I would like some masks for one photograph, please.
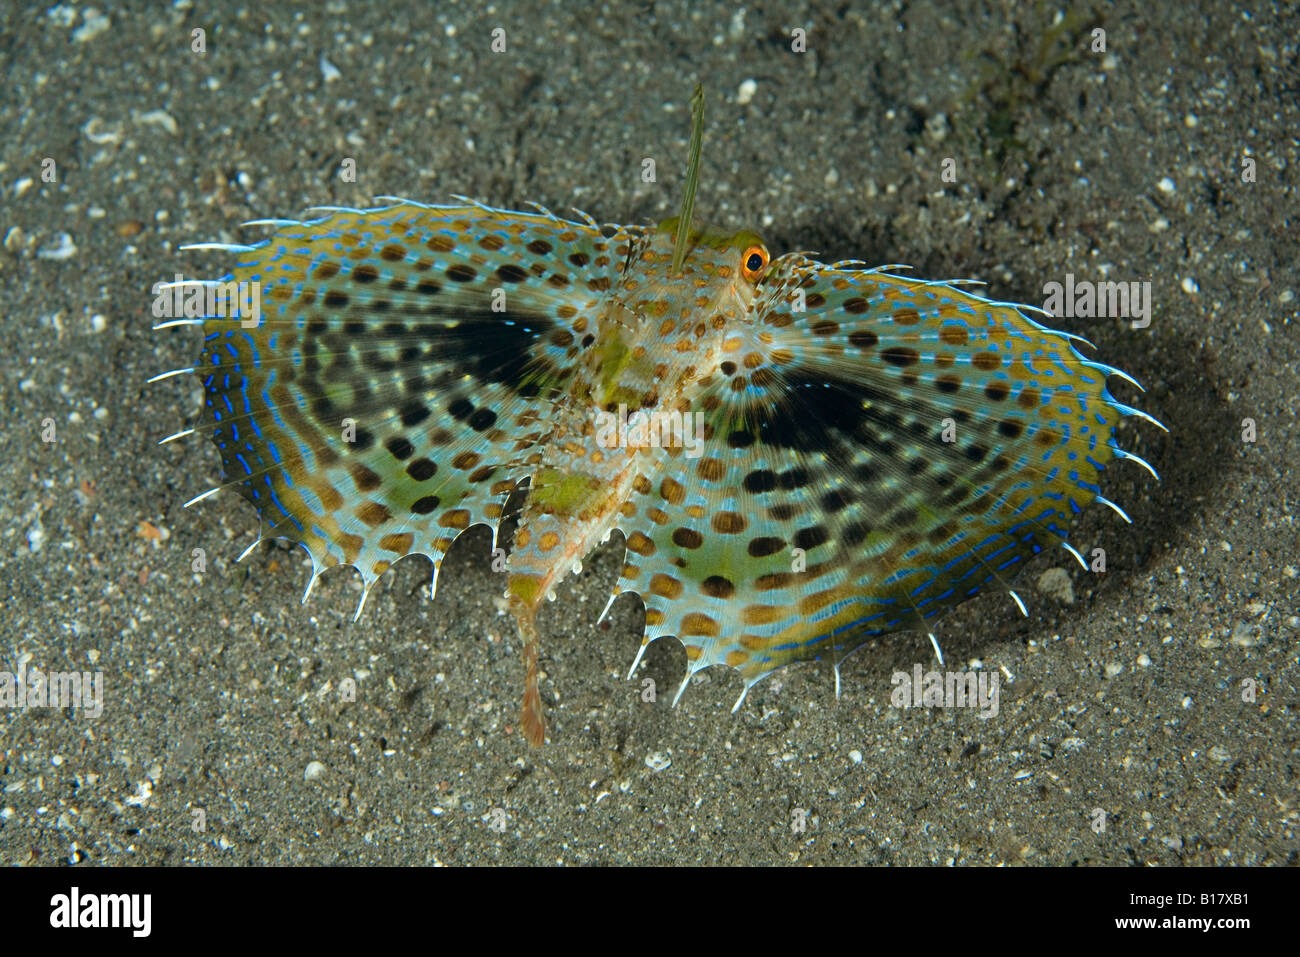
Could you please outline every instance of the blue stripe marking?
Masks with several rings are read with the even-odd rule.
[[[299,520],[290,513],[283,505],[272,490],[271,495],[272,500],[280,510],[284,517],[289,519],[295,526],[300,533],[303,529],[303,526]]]

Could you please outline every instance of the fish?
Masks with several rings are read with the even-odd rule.
[[[791,662],[830,659],[839,689],[841,663],[876,635],[924,631],[942,658],[931,619],[991,587],[1002,588],[1028,614],[1009,581],[1029,559],[1053,546],[1085,562],[1068,538],[1071,521],[1088,504],[1124,510],[1102,494],[1101,475],[1111,463],[1125,459],[1158,473],[1115,438],[1121,418],[1160,422],[1109,393],[1108,377],[1138,383],[1119,369],[1085,358],[1080,337],[1042,325],[1043,309],[980,296],[971,281],[911,279],[905,266],[819,261],[806,251],[773,255],[758,233],[711,228],[692,216],[700,145],[693,135],[686,199],[678,216],[655,225],[603,224],[579,210],[569,219],[533,203],[528,211],[498,208],[456,195],[446,206],[382,196],[373,208],[317,207],[315,218],[253,221],[273,234],[252,244],[194,244],[235,258],[222,280],[180,280],[176,285],[214,293],[204,314],[159,325],[200,325],[204,344],[195,366],[205,401],[196,427],[167,438],[204,434],[222,455],[222,484],[186,503],[232,488],[260,515],[259,542],[279,537],[303,545],[313,564],[303,603],[323,571],[342,565],[358,568],[364,585],[357,618],[378,579],[403,557],[422,554],[433,562],[432,598],[442,558],[466,529],[487,524],[496,542],[511,494],[523,498],[504,570],[504,599],[521,641],[524,677],[521,730],[534,747],[546,740],[536,613],[562,580],[615,531],[624,538],[624,562],[602,620],[618,594],[634,592],[645,605],[645,628],[629,679],[650,643],[672,635],[684,645],[688,665],[674,705],[698,671],[720,664],[739,671],[744,687],[733,712],[757,682]]]

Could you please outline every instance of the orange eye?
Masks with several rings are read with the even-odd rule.
[[[742,273],[747,280],[755,282],[759,279],[769,263],[769,253],[762,245],[755,245],[747,248],[744,252],[741,259]]]

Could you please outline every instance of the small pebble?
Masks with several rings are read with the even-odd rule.
[[[1069,573],[1063,568],[1059,567],[1046,569],[1040,576],[1036,586],[1039,592],[1067,605],[1074,604],[1075,597]]]
[[[159,109],[137,115],[136,120],[142,124],[161,126],[168,134],[176,136],[179,128],[175,119],[167,112]]]
[[[34,553],[40,552],[46,540],[47,536],[43,526],[38,518],[32,526],[30,526],[26,533],[29,550]]]
[[[94,7],[86,7],[82,12],[83,24],[72,32],[73,39],[77,42],[85,43],[91,41],[110,28],[110,19]]]
[[[1262,630],[1259,625],[1248,623],[1239,623],[1234,628],[1229,640],[1235,646],[1245,648],[1254,647],[1261,643]]]
[[[661,772],[671,765],[671,759],[662,752],[655,752],[644,759],[645,766],[655,773]]]
[[[324,774],[326,769],[322,762],[316,761],[311,761],[306,766],[304,773],[304,779],[308,781],[314,780],[319,778]]]
[[[37,257],[41,259],[60,261],[71,259],[77,253],[77,247],[69,233],[63,232],[55,234],[50,242],[38,249]]]
[[[757,83],[752,79],[746,79],[740,85],[737,94],[737,102],[742,105],[750,103],[753,99],[757,91]]]
[[[77,11],[75,7],[61,3],[46,9],[46,16],[57,26],[64,28],[70,28],[77,20]]]
[[[944,141],[950,130],[949,121],[945,113],[937,113],[926,119],[924,127],[926,135],[933,141],[937,143]]]

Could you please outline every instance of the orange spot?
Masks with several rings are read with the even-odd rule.
[[[697,466],[697,473],[699,477],[708,481],[718,482],[724,478],[727,472],[727,466],[720,460],[712,457],[702,459]]]
[[[683,591],[683,586],[681,582],[664,574],[658,573],[651,578],[649,589],[652,593],[669,599],[676,599],[680,597]]]
[[[685,489],[680,483],[670,478],[665,478],[660,485],[660,493],[663,498],[671,504],[678,505],[684,501],[685,495]]]
[[[365,543],[363,537],[353,534],[344,534],[339,536],[338,543],[344,553],[344,562],[348,564],[355,564],[361,550]]]
[[[392,516],[388,508],[379,502],[368,501],[355,510],[356,517],[372,528],[391,520]]]
[[[379,547],[384,550],[391,551],[401,555],[407,554],[413,543],[413,534],[409,532],[385,535],[379,540]]]
[[[656,548],[655,543],[648,537],[638,531],[634,531],[628,537],[626,541],[626,545],[629,550],[645,557],[649,557],[655,554]]]
[[[749,625],[770,624],[781,620],[788,615],[788,610],[780,606],[762,605],[753,605],[745,607],[742,613],[742,623]]]
[[[839,589],[827,589],[827,590],[806,596],[800,600],[798,606],[800,613],[806,615],[811,614],[829,605],[842,596]]]
[[[721,631],[720,624],[710,616],[699,612],[692,612],[683,616],[681,623],[681,636],[696,636],[717,637]]]
[[[713,516],[712,524],[714,531],[724,534],[736,534],[742,532],[747,528],[748,522],[744,516],[736,512],[722,511]]]
[[[958,347],[965,346],[968,341],[968,332],[964,326],[952,324],[948,324],[943,326],[940,331],[940,340],[944,343],[951,346]]]
[[[328,511],[338,511],[344,506],[344,497],[328,482],[321,479],[312,483],[311,487],[317,494]]]
[[[456,509],[443,514],[439,519],[438,524],[443,527],[459,529],[463,529],[469,527],[471,515],[469,511],[465,509]]]

